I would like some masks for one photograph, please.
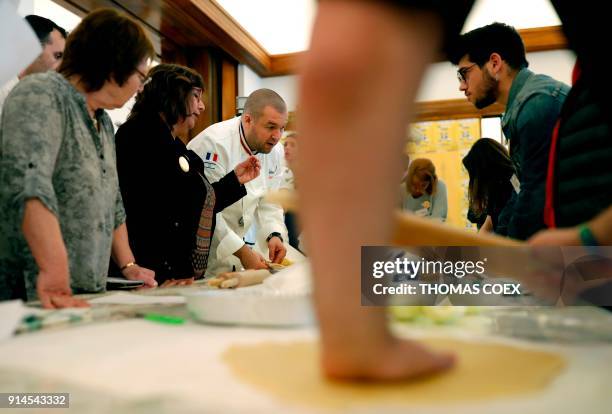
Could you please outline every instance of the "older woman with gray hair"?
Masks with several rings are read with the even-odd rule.
[[[153,46],[142,28],[128,17],[109,9],[101,9],[88,14],[67,39],[64,58],[57,72],[51,71],[26,77],[12,90],[5,103],[0,131],[0,209],[3,213],[0,219],[0,299],[39,299],[45,308],[87,306],[86,302],[71,295],[105,291],[110,255],[126,278],[144,280],[146,285],[155,287],[154,271],[136,265],[129,244],[115,162],[114,132],[110,118],[104,110],[122,107],[131,96],[142,87],[149,59],[154,56]]]

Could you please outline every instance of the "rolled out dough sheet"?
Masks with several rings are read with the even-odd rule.
[[[475,402],[522,396],[543,390],[564,369],[565,361],[563,357],[554,353],[493,343],[469,342],[447,339],[428,339],[421,341],[435,349],[451,351],[458,357],[454,368],[444,373],[415,380],[397,383],[341,383],[324,379],[319,369],[318,345],[314,342],[274,343],[266,342],[254,345],[234,345],[224,352],[223,358],[240,380],[286,402],[312,407],[343,409],[350,406],[395,405],[434,405]]]

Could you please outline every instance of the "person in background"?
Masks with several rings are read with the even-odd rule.
[[[174,64],[160,64],[150,70],[144,88],[138,95],[127,121],[116,132],[117,167],[121,191],[127,215],[126,221],[131,245],[137,262],[155,271],[157,281],[162,287],[178,284],[188,284],[204,275],[210,252],[210,243],[215,227],[216,214],[246,195],[244,184],[259,175],[259,161],[254,157],[249,157],[218,181],[210,185],[204,173],[204,163],[193,151],[188,150],[178,136],[187,136],[203,109],[202,96],[204,84],[201,76],[192,69]]]
[[[268,260],[280,264],[288,251],[283,241],[287,238],[282,207],[266,201],[264,197],[267,192],[279,190],[282,171],[282,148],[278,144],[288,120],[287,108],[283,99],[275,92],[269,89],[259,89],[250,94],[245,104],[244,112],[241,116],[212,125],[190,141],[187,147],[197,153],[204,162],[206,175],[213,182],[217,181],[243,161],[254,155],[261,162],[262,174],[247,185],[247,195],[238,202],[227,208],[217,217],[217,230],[214,235],[211,250],[217,253],[210,257],[207,275],[212,276],[224,272],[232,271],[241,266],[247,269],[255,269],[268,268],[264,258],[259,252],[246,245],[244,237],[254,223],[257,229],[255,241],[259,251],[269,250]]]
[[[437,177],[435,167],[431,160],[423,158],[413,159],[409,166],[406,181],[401,186],[401,206],[403,210],[412,212],[418,216],[446,221],[448,209],[447,200],[447,191],[445,183]]]
[[[477,217],[487,217],[479,231],[486,232],[493,232],[501,234],[506,234],[504,222],[500,223],[499,217],[513,195],[517,193],[519,188],[515,165],[511,159],[506,148],[496,140],[489,138],[481,138],[474,143],[462,161],[469,175],[469,186],[468,190],[469,208]]]
[[[42,51],[36,59],[13,79],[4,84],[0,89],[0,116],[4,102],[6,98],[18,81],[31,74],[44,72],[57,69],[62,60],[65,46],[65,41],[67,34],[65,30],[47,18],[35,15],[29,15],[24,18],[34,31],[40,42],[42,47]]]
[[[570,87],[548,76],[529,71],[522,39],[513,27],[500,23],[494,23],[462,34],[451,53],[451,61],[458,66],[457,75],[459,82],[459,88],[476,108],[481,109],[495,103],[503,105],[505,109],[501,127],[510,142],[510,155],[517,168],[520,189],[508,205],[509,211],[501,214],[508,217],[508,223],[502,227],[508,236],[524,240],[545,226],[541,214],[544,207],[544,190],[552,132]]]
[[[281,190],[295,191],[296,188],[293,170],[296,166],[299,151],[298,140],[298,136],[297,132],[291,132],[286,135],[283,143],[285,160],[286,165],[283,171],[280,187]],[[295,248],[301,251],[300,246],[300,235],[301,231],[298,224],[296,214],[291,211],[285,211],[284,215],[286,228],[288,233],[289,244]]]
[[[284,139],[283,147],[284,151],[285,167],[283,171],[283,182],[281,187],[290,190],[295,190],[295,184],[294,175],[292,170],[296,167],[299,152],[298,137],[298,132],[288,132]]]
[[[87,15],[68,37],[63,60],[58,70],[28,76],[18,83],[6,101],[0,129],[0,227],[0,299],[39,299],[45,308],[83,306],[85,302],[72,296],[73,293],[92,293],[105,291],[110,255],[127,279],[143,280],[147,286],[156,286],[153,271],[137,265],[129,245],[123,205],[117,176],[113,126],[105,109],[119,108],[143,86],[149,60],[155,55],[152,43],[139,25],[124,15],[110,9],[99,9]]]

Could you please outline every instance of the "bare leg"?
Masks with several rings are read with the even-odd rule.
[[[452,365],[453,357],[433,353],[413,343],[394,338],[388,330],[383,309],[361,307],[360,302],[360,245],[389,244],[396,190],[402,171],[403,142],[418,86],[428,63],[432,60],[441,38],[440,22],[432,15],[424,13],[409,14],[373,1],[321,1],[312,41],[302,76],[300,110],[301,158],[297,173],[302,196],[304,228],[314,268],[316,290],[315,296],[322,337],[323,368],[326,375],[337,378],[387,380],[406,378],[447,368]]]

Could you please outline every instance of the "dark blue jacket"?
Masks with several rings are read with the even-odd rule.
[[[502,128],[510,143],[510,154],[517,168],[520,185],[520,191],[507,206],[507,210],[501,213],[501,217],[507,217],[507,235],[514,238],[526,239],[539,230],[544,228],[543,215],[547,169],[552,133],[562,106],[569,91],[569,86],[546,75],[537,75],[527,69],[523,69],[518,72],[511,86],[505,113],[502,120]]]

